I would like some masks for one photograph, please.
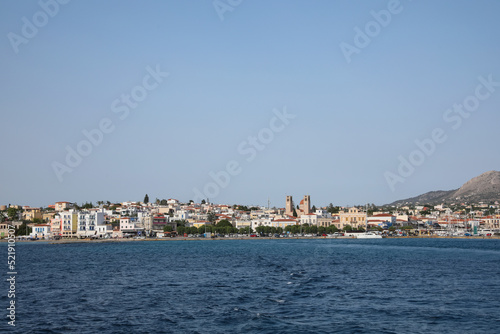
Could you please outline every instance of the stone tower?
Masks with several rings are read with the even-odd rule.
[[[301,211],[305,214],[309,214],[311,213],[310,196],[311,195],[305,195],[303,200],[303,204],[301,208]]]
[[[292,196],[287,196],[286,199],[286,207],[285,214],[291,216],[293,215],[293,212],[294,208]]]

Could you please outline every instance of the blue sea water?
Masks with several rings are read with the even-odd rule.
[[[53,244],[33,243],[18,243],[16,250],[17,269],[16,286],[16,328],[9,327],[5,315],[0,325],[0,332],[39,333],[367,333],[500,333],[500,240],[402,239],[360,240],[285,240],[168,241],[152,242]],[[1,307],[6,316],[8,286],[5,282],[5,291],[0,298]]]

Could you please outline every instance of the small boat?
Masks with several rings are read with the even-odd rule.
[[[382,236],[374,233],[372,232],[366,232],[364,233],[360,233],[356,234],[356,238],[359,239],[382,239]]]

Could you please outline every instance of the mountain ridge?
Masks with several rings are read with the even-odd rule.
[[[459,202],[483,202],[500,201],[500,171],[496,171],[492,170],[484,173],[471,179],[463,184],[460,188],[452,190],[442,190],[432,191],[413,197],[395,201],[388,205],[421,204],[439,204]]]

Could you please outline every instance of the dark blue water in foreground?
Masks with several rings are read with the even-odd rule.
[[[17,244],[17,317],[15,330],[7,326],[7,317],[0,324],[0,332],[43,333],[333,333],[498,333],[500,329],[500,240],[392,239],[377,240],[264,240],[140,242],[54,245],[35,243]],[[7,285],[4,279],[4,289],[0,301],[3,311],[7,306]]]

